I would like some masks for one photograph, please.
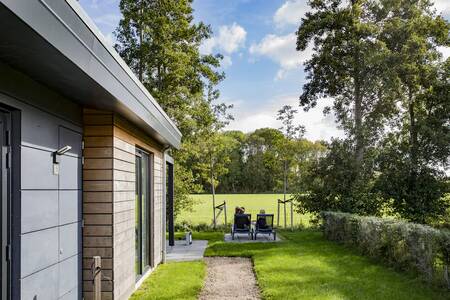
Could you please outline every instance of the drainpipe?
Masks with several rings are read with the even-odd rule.
[[[167,151],[171,148],[169,147],[171,146],[167,145],[163,148],[163,156],[164,154],[163,161],[163,195],[162,212],[163,210],[162,219],[162,263],[166,262],[166,214],[167,198],[166,200],[167,194],[166,188],[167,182],[167,170],[166,172],[167,166],[166,159]]]

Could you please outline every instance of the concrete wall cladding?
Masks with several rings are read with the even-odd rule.
[[[20,275],[22,299],[79,299],[81,292],[80,266],[81,262],[81,156],[82,130],[81,125],[81,108],[16,72],[7,73],[21,87],[8,84],[0,85],[0,102],[21,111],[21,233],[21,262]],[[53,174],[53,161],[52,152],[66,145],[72,146],[72,150],[61,156],[60,171],[58,175]],[[55,103],[66,105],[69,110],[55,110]]]
[[[161,262],[162,216],[162,175],[162,157],[161,146],[156,143],[122,118],[109,112],[90,109],[84,109],[84,136],[85,146],[84,153],[85,161],[83,173],[84,186],[83,211],[85,223],[83,234],[84,246],[83,254],[84,295],[86,300],[92,299],[92,289],[90,267],[93,254],[102,256],[103,272],[106,277],[102,282],[102,299],[127,299],[135,289],[136,282],[135,265],[135,196],[136,192],[135,155],[136,147],[142,148],[152,154],[154,159],[152,185],[154,204],[151,210],[151,226],[153,261],[151,265],[155,266]]]

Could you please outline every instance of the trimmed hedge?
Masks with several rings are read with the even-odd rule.
[[[450,261],[450,232],[436,229],[428,226],[396,220],[373,217],[365,217],[346,213],[332,212],[321,212],[324,234],[327,239],[355,246],[365,255],[380,260],[397,269],[415,272],[429,282],[437,283],[450,289],[449,271]]]

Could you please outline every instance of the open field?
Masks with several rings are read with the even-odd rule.
[[[216,206],[226,201],[227,205],[228,223],[232,223],[232,217],[236,206],[241,206],[245,207],[246,212],[252,214],[252,218],[255,218],[260,209],[265,209],[266,213],[272,213],[276,216],[274,222],[276,225],[277,211],[277,199],[283,199],[283,194],[220,194],[216,196]],[[177,218],[176,222],[179,223],[186,221],[194,225],[202,223],[211,224],[213,219],[212,210],[212,195],[206,194],[200,195],[192,195],[196,202],[193,212],[184,212]],[[297,225],[301,224],[305,225],[309,224],[309,217],[307,216],[298,214],[294,212],[294,224]],[[280,226],[284,224],[283,210],[283,206],[280,206]],[[290,225],[290,206],[286,204],[287,214],[287,224]],[[224,217],[222,213],[217,221],[219,225],[224,223]]]

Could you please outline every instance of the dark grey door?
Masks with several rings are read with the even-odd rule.
[[[2,255],[1,262],[1,299],[5,300],[10,298],[10,262],[9,253],[10,235],[9,228],[10,216],[9,212],[10,206],[10,191],[9,187],[10,177],[9,171],[10,151],[9,142],[10,114],[0,109],[0,152],[1,160],[0,158],[1,172],[0,186],[1,208],[1,251]]]

